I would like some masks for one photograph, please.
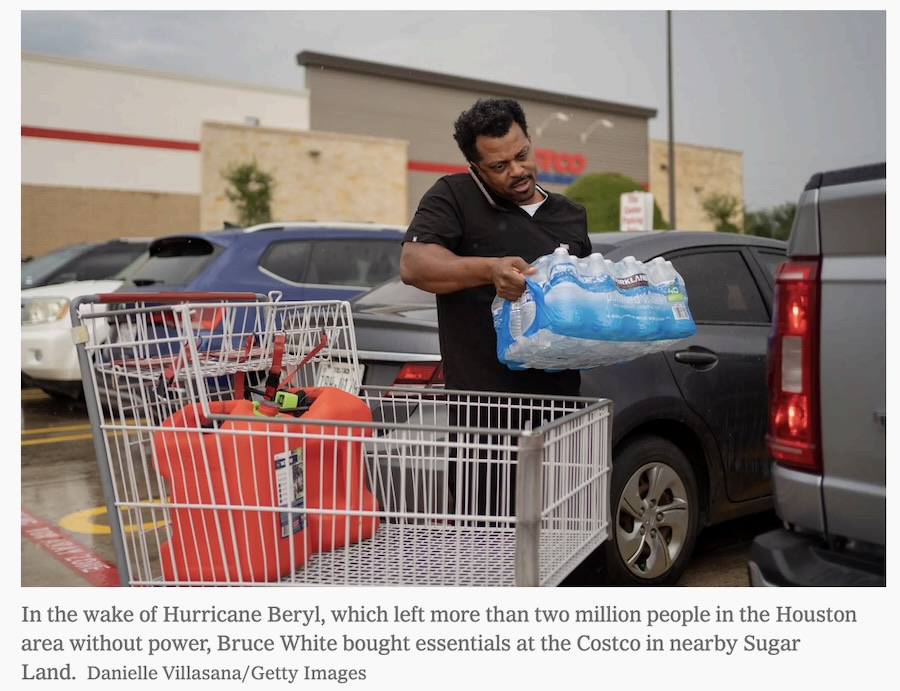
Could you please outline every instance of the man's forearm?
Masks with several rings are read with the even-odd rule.
[[[460,257],[448,251],[445,256],[420,257],[412,259],[402,258],[400,266],[401,278],[405,283],[435,294],[442,294],[483,285],[493,284],[493,267],[499,259],[491,257]]]

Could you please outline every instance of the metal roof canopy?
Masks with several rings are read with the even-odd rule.
[[[390,78],[408,82],[417,82],[425,84],[519,98],[558,105],[562,103],[575,107],[650,119],[656,116],[657,110],[653,109],[532,89],[528,88],[455,76],[439,73],[347,58],[310,51],[301,51],[297,56],[298,65],[305,67],[322,67],[375,76]]]

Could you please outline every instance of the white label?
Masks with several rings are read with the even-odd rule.
[[[282,507],[300,510],[280,513],[281,537],[287,537],[305,528],[306,524],[306,514],[301,510],[305,508],[305,480],[302,447],[294,450],[274,455],[274,463],[278,505]]]

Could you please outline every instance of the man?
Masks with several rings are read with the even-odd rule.
[[[515,301],[525,290],[525,276],[533,271],[529,263],[563,245],[573,255],[584,257],[591,253],[584,208],[559,194],[546,192],[537,185],[537,162],[522,108],[515,100],[487,98],[478,101],[456,119],[454,137],[470,168],[468,172],[443,176],[424,195],[405,236],[400,262],[400,274],[403,282],[437,294],[439,337],[446,387],[452,389],[541,394],[578,395],[581,381],[578,371],[550,373],[538,370],[513,371],[497,359],[491,304],[495,295]]]
[[[495,296],[515,301],[525,290],[525,276],[535,271],[529,263],[563,245],[572,254],[583,257],[591,253],[584,208],[559,194],[549,193],[538,187],[536,159],[522,107],[514,99],[480,99],[456,119],[454,137],[470,168],[468,172],[443,176],[424,195],[405,236],[400,261],[400,272],[403,282],[436,294],[440,345],[447,389],[535,395],[529,398],[538,402],[542,395],[579,395],[580,377],[579,371],[512,370],[498,360],[491,305]],[[456,512],[465,515],[515,516],[515,455],[486,452],[498,443],[481,435],[471,439],[461,432],[453,437],[481,450],[466,451],[450,464],[448,481]],[[450,425],[458,428],[486,427],[500,430],[538,424],[555,413],[544,403],[507,411],[498,396],[451,401]],[[529,414],[541,407],[540,417]]]

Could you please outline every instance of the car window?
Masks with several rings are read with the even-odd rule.
[[[221,253],[222,249],[206,240],[190,237],[158,241],[151,245],[150,255],[143,264],[131,267],[134,269],[128,279],[136,285],[143,286],[171,284],[177,286],[188,285],[192,279]]]
[[[62,267],[94,245],[90,244],[79,244],[60,248],[33,259],[22,265],[21,285],[23,289],[36,286],[44,285],[49,278]]]
[[[260,262],[261,268],[285,280],[297,283],[350,286],[368,288],[399,274],[400,243],[393,239],[387,240],[349,238],[345,239],[289,240],[275,242],[264,254]]]
[[[118,280],[128,280],[136,270],[146,262],[149,257],[149,252],[145,249],[141,253],[113,275],[112,278]]]
[[[312,241],[305,239],[300,240],[289,240],[273,242],[264,253],[259,262],[260,268],[273,274],[283,280],[293,283],[303,283],[307,272],[307,268],[312,251]]]
[[[767,271],[770,277],[774,281],[778,268],[786,259],[786,253],[760,249],[754,251],[760,262]]]
[[[145,246],[140,243],[122,243],[111,245],[101,245],[88,252],[77,264],[73,263],[72,272],[74,279],[67,275],[56,277],[54,282],[60,282],[64,280],[97,280],[109,278],[114,275],[135,258],[141,254]]]
[[[389,281],[350,300],[356,305],[362,307],[371,307],[388,305],[411,306],[435,306],[435,295],[410,285],[405,284],[398,279]]]
[[[695,322],[740,323],[769,323],[769,316],[762,297],[744,258],[739,250],[708,250],[667,256],[684,280],[689,306]]]

